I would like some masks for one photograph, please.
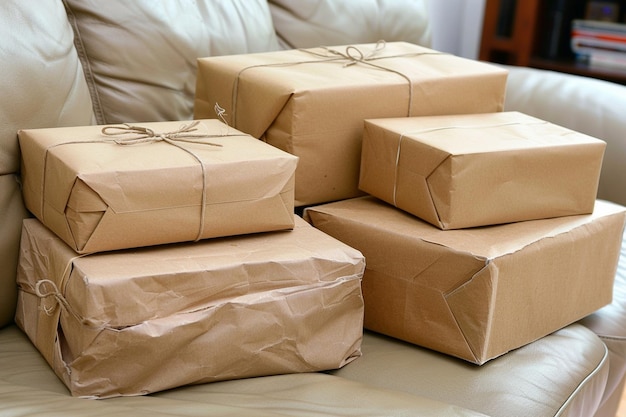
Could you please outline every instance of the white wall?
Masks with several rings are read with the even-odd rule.
[[[428,0],[428,8],[432,25],[432,48],[441,51],[472,59],[477,59],[479,51],[485,0]]]

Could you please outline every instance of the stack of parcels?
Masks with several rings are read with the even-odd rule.
[[[15,319],[74,396],[94,398],[144,394],[188,384],[255,376],[336,369],[359,357],[364,307],[360,288],[365,261],[359,252],[316,229],[294,214],[293,181],[297,158],[231,128],[215,119],[182,126],[177,122],[146,123],[141,126],[115,126],[24,130],[19,133],[23,162],[24,198],[35,218],[24,220],[18,274],[18,306]]]
[[[369,120],[365,122],[360,187],[372,195],[306,208],[305,218],[316,227],[362,252],[367,261],[363,282],[366,328],[479,364],[538,339],[573,322],[610,303],[626,216],[624,207],[595,199],[605,142],[520,113],[504,112],[488,114]]]
[[[358,188],[363,119],[449,114],[483,113],[502,111],[508,71],[496,66],[455,56],[404,42],[370,44],[292,50],[252,54],[199,58],[195,108],[195,118],[215,117],[214,106],[219,105],[225,110],[229,125],[299,157],[295,188],[295,206],[303,206],[364,195]]]

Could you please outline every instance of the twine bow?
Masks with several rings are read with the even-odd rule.
[[[215,135],[201,134],[192,133],[198,131],[197,126],[201,121],[195,121],[189,124],[183,125],[178,129],[170,132],[157,132],[147,127],[132,125],[125,123],[121,126],[106,126],[102,128],[102,134],[106,136],[118,136],[131,134],[135,136],[118,137],[111,140],[115,143],[123,146],[150,143],[162,141],[174,146],[192,156],[200,165],[202,172],[202,187],[200,223],[198,233],[194,241],[199,241],[204,230],[205,220],[207,192],[207,183],[206,168],[201,158],[191,150],[184,147],[178,142],[189,143],[195,143],[212,146],[221,147],[222,145],[197,139],[205,139],[211,137],[221,137],[230,135]]]
[[[175,143],[176,142],[201,143],[207,145],[220,147],[223,145],[210,142],[195,140],[200,138],[218,137],[214,135],[200,134],[193,134],[198,131],[197,126],[201,121],[195,121],[189,124],[183,125],[178,129],[170,132],[156,132],[152,129],[146,127],[133,125],[125,123],[121,126],[106,126],[102,128],[102,133],[106,136],[115,136],[133,134],[136,136],[130,137],[124,137],[113,139],[113,142],[120,145],[131,145],[152,142],[164,141],[180,148],[188,152],[188,150]]]
[[[361,49],[353,45],[347,46],[344,53],[328,47],[322,47],[328,53],[349,61],[343,66],[346,67],[358,64],[362,64],[388,72],[394,73],[405,79],[407,81],[409,89],[409,95],[407,115],[409,117],[412,113],[413,91],[413,82],[410,77],[401,72],[391,68],[376,64],[371,61],[386,58],[392,58],[395,56],[385,57],[377,57],[377,55],[386,48],[386,42],[383,40],[379,40],[375,45],[373,50],[368,53],[364,53]],[[309,50],[304,50],[307,52],[319,55]]]
[[[343,53],[328,47],[322,47],[330,54],[339,56],[346,59],[350,61],[343,66],[345,67],[353,65],[358,63],[362,63],[367,62],[375,58],[376,55],[381,51],[385,49],[386,45],[385,40],[379,40],[375,45],[373,50],[366,54],[357,47],[352,45],[346,47],[345,53]]]
[[[407,116],[412,115],[413,97],[413,82],[411,78],[400,71],[377,64],[374,61],[393,58],[412,57],[427,55],[444,55],[443,53],[434,51],[430,52],[402,53],[398,55],[378,56],[380,52],[386,48],[386,42],[383,40],[379,40],[371,51],[366,53],[356,46],[352,45],[346,47],[344,52],[325,46],[320,47],[326,52],[321,53],[312,49],[298,49],[298,51],[317,57],[319,59],[292,62],[259,64],[246,67],[240,70],[236,76],[232,91],[232,96],[231,100],[233,112],[232,119],[232,124],[236,129],[237,125],[237,102],[239,91],[239,82],[243,73],[254,68],[266,68],[287,66],[304,64],[331,63],[345,61],[344,68],[358,64],[363,64],[384,71],[396,74],[407,81],[409,89]]]
[[[46,279],[42,279],[36,282],[34,292],[36,296],[42,299],[53,297],[56,302],[52,307],[41,307],[46,315],[51,316],[58,305],[82,324],[89,326],[98,328],[102,326],[92,320],[81,317],[78,313],[77,314],[52,280]],[[43,287],[50,287],[47,289]]]

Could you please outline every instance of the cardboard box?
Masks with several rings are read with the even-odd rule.
[[[87,253],[258,232],[293,228],[294,177],[298,158],[235,130],[216,120],[201,121],[189,132],[177,132],[184,124],[180,122],[141,123],[137,132],[113,128],[107,130],[112,136],[104,135],[100,126],[23,130],[18,133],[22,155],[23,194],[27,208],[78,253]]]
[[[579,214],[589,214],[593,209],[596,198],[601,167],[606,143],[600,140],[521,113],[513,112],[483,114],[366,120],[363,141],[362,162],[359,185],[362,190],[444,229],[454,229]]]
[[[337,369],[359,356],[362,336],[363,303],[360,284],[364,268],[364,258],[360,253],[314,228],[298,217],[294,230],[215,239],[132,250],[107,252],[79,257],[56,236],[35,219],[24,220],[18,278],[19,293],[16,320],[74,396],[102,398],[124,395],[139,395],[188,384],[265,375]]]
[[[305,215],[314,226],[362,252],[367,261],[363,282],[366,328],[478,364],[482,364],[511,350],[532,342],[585,316],[611,302],[614,278],[622,240],[626,212],[623,207],[598,200],[593,214],[538,220],[471,229],[441,230],[376,198],[368,196],[306,209]]]
[[[203,58],[199,58],[195,107],[195,118],[216,118],[215,103],[225,109],[229,125],[300,157],[296,175],[296,207],[343,199],[362,195],[358,186],[363,119],[443,114],[479,113],[500,111],[503,107],[507,71],[497,66],[462,58],[403,42],[391,42],[384,44],[370,44]]]

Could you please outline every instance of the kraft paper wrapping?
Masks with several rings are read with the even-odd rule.
[[[113,134],[105,135],[101,126],[23,130],[18,133],[22,156],[23,192],[27,208],[78,253],[88,253],[267,231],[293,228],[294,177],[298,158],[227,126],[218,120],[198,121],[192,131],[176,133],[185,125],[181,122],[162,122],[141,124],[137,127],[153,134],[125,130],[123,125],[105,127]]]
[[[296,173],[295,205],[301,206],[348,198],[363,194],[358,189],[361,142],[364,119],[426,115],[496,112],[503,109],[507,71],[492,65],[447,54],[404,42],[391,42],[384,44],[371,44],[203,58],[199,59],[195,107],[195,118],[215,118],[213,109],[216,103],[225,108],[230,125],[265,141],[300,158]]]
[[[25,219],[18,276],[19,296],[16,320],[74,396],[97,398],[144,394],[183,385],[255,376],[336,369],[359,357],[363,320],[363,303],[360,284],[364,268],[364,258],[360,253],[296,218],[295,230],[267,233],[80,256],[35,219]]]
[[[456,229],[570,215],[591,213],[596,199],[601,168],[606,142],[518,112],[501,112],[476,115],[459,115],[368,120],[365,125],[359,187],[364,191],[443,229]]]
[[[469,229],[442,230],[380,200],[368,196],[305,209],[305,216],[314,226],[362,252],[368,262],[362,283],[365,306],[364,327],[388,335],[478,364],[482,364],[511,350],[523,346],[574,322],[611,302],[614,279],[618,261],[626,216],[625,207],[598,200],[593,214],[546,219]]]

